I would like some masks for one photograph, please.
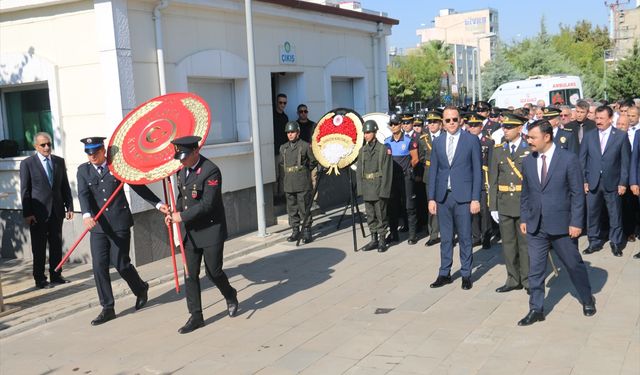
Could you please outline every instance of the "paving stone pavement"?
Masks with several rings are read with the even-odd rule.
[[[118,319],[96,328],[88,323],[99,313],[99,307],[86,307],[59,319],[0,338],[0,374],[12,374],[358,374],[635,374],[640,374],[640,261],[631,257],[640,250],[638,242],[630,244],[619,259],[606,250],[584,257],[597,301],[598,314],[585,318],[570,281],[560,262],[560,276],[550,283],[545,302],[546,321],[525,328],[515,325],[528,311],[528,297],[523,290],[500,294],[493,291],[506,280],[499,243],[488,250],[475,249],[472,290],[461,290],[459,273],[454,273],[454,283],[435,290],[427,286],[435,279],[439,264],[438,246],[396,244],[385,254],[353,252],[350,229],[334,230],[338,212],[328,216],[315,242],[298,247],[280,240],[226,261],[225,269],[233,286],[239,290],[240,314],[233,319],[226,316],[224,299],[207,280],[203,280],[203,303],[206,327],[184,336],[175,332],[188,318],[183,292],[179,295],[174,291],[170,265],[151,288],[149,306],[135,313],[133,296],[124,294],[116,302]],[[143,278],[148,278],[151,268],[139,267]],[[455,258],[453,269],[459,270],[459,261]]]

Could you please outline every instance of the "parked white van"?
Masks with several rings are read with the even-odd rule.
[[[518,108],[527,103],[531,103],[535,104],[539,100],[543,100],[547,106],[558,104],[566,104],[574,106],[579,99],[583,98],[583,93],[581,80],[578,76],[560,75],[550,75],[548,76],[533,76],[523,80],[516,81],[505,83],[499,86],[488,101],[493,105],[502,108],[507,108],[511,106]]]

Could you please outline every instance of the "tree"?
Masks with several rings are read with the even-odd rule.
[[[391,106],[414,101],[420,101],[429,98],[439,97],[440,93],[441,80],[442,74],[452,71],[451,64],[452,55],[449,47],[438,41],[433,41],[423,45],[417,50],[405,56],[397,56],[388,69],[389,91]]]
[[[496,47],[496,52],[493,59],[486,64],[482,70],[482,77],[483,89],[482,96],[488,99],[498,86],[506,82],[517,80],[525,78],[524,74],[516,69],[505,57],[505,46],[500,43],[498,43]]]
[[[640,47],[636,41],[630,54],[624,59],[619,62],[609,81],[609,86],[611,89],[612,97],[619,98],[635,98],[640,97]]]

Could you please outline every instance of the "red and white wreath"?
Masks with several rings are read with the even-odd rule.
[[[363,142],[363,136],[362,127],[363,121],[360,115],[351,109],[337,108],[327,113],[319,120],[312,137],[312,149],[315,157],[322,166],[328,169],[327,174],[334,173],[339,175],[339,169],[347,167],[355,161],[362,146]]]

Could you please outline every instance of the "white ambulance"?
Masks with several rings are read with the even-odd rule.
[[[533,76],[523,80],[515,81],[502,84],[495,91],[488,101],[493,105],[502,108],[507,108],[511,106],[515,108],[519,108],[528,103],[536,104],[538,100],[543,100],[546,106],[556,105],[558,103],[562,105],[566,104],[574,106],[579,99],[583,98],[583,93],[581,80],[578,76],[560,75],[550,75],[548,76]]]

